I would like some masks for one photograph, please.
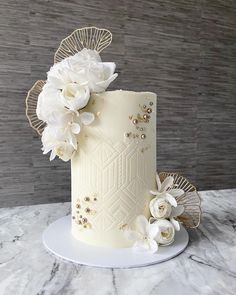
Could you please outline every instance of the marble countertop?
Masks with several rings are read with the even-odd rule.
[[[62,203],[6,208],[0,209],[0,295],[22,294],[27,295],[65,295],[69,294],[90,295],[130,295],[134,294],[147,295],[158,294],[173,295],[185,295],[236,294],[236,190],[211,191],[201,192],[203,212],[202,223],[198,229],[189,231],[190,237],[190,243],[186,250],[179,256],[169,261],[153,266],[131,269],[103,269],[77,265],[63,261],[48,253],[42,244],[41,237],[43,231],[50,223],[63,216],[70,214],[70,203]]]

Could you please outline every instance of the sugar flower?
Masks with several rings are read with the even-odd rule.
[[[164,199],[168,202],[174,207],[178,206],[177,205],[177,202],[175,198],[176,197],[180,196],[185,193],[184,192],[182,189],[175,188],[174,183],[174,178],[171,176],[166,177],[164,181],[162,183],[159,177],[158,172],[156,175],[157,190],[153,191],[152,189],[150,192],[152,195],[156,196],[157,200],[158,198],[162,198]],[[153,201],[152,206],[154,202],[155,201]]]
[[[134,224],[134,228],[133,229],[127,228],[124,229],[124,233],[126,238],[134,243],[133,246],[135,250],[140,251],[146,251],[151,253],[155,253],[158,249],[158,245],[155,239],[158,233],[159,228],[157,224],[150,224],[144,215],[138,215],[136,219]]]
[[[169,221],[165,219],[159,219],[152,224],[155,225],[158,227],[158,231],[156,236],[155,239],[158,244],[163,245],[170,245],[174,240],[175,233],[175,229],[172,223]]]

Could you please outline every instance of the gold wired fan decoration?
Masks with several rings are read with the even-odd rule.
[[[29,91],[27,96],[26,99],[26,115],[29,121],[31,127],[37,131],[39,135],[42,135],[42,133],[46,125],[46,123],[41,120],[39,120],[36,112],[38,97],[42,89],[46,82],[47,81],[39,80],[38,80]]]
[[[84,28],[78,29],[73,32],[69,36],[62,40],[59,47],[56,52],[54,56],[54,63],[60,62],[67,57],[72,56],[84,48],[95,50],[100,53],[104,49],[109,46],[112,41],[112,35],[110,31],[105,29],[101,29],[94,27],[86,27]],[[36,112],[38,97],[46,81],[38,80],[29,91],[26,100],[26,115],[29,121],[31,127],[37,131],[39,135],[41,135],[46,125],[43,121],[39,120]]]
[[[174,186],[177,188],[184,190],[184,194],[178,197],[176,197],[177,204],[179,205],[183,205],[184,207],[184,211],[181,215],[177,217],[178,221],[182,223],[186,228],[196,228],[198,227],[200,223],[201,213],[201,200],[195,186],[194,186],[185,178],[177,173],[162,172],[158,174],[162,183],[166,177],[171,176],[174,178]]]
[[[73,55],[80,51],[84,48],[95,50],[100,53],[104,49],[109,46],[112,41],[112,36],[111,32],[105,29],[99,29],[95,27],[85,27],[87,28],[77,29],[70,35],[61,41],[60,45],[54,56],[54,61],[55,63],[59,62],[65,58]]]

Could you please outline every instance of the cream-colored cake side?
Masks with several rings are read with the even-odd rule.
[[[72,185],[72,234],[79,240],[92,245],[110,247],[127,247],[132,245],[124,237],[122,229],[126,224],[130,224],[138,215],[143,214],[149,218],[148,204],[151,198],[149,190],[155,188],[156,158],[156,94],[148,92],[136,92],[117,90],[92,95],[90,101],[85,110],[92,112],[97,116],[94,123],[84,128],[78,137],[79,147],[77,152],[73,157],[71,161]]]

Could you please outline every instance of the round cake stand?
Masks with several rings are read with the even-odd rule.
[[[131,248],[106,248],[91,246],[75,239],[71,233],[71,216],[66,216],[49,225],[43,233],[43,243],[46,248],[54,254],[59,257],[66,260],[79,264],[98,267],[115,268],[129,268],[145,266],[163,262],[168,260],[180,254],[187,246],[189,239],[188,233],[182,225],[180,231],[176,233],[175,242],[169,246],[163,247],[159,247],[158,252],[154,254],[136,252]]]

